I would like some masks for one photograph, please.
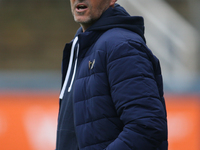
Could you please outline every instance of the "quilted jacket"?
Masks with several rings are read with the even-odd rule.
[[[167,150],[167,125],[165,104],[163,94],[163,88],[162,77],[159,62],[146,45],[144,34],[144,29],[143,18],[137,16],[131,17],[122,7],[117,4],[114,8],[110,8],[104,12],[100,19],[83,33],[81,27],[77,32],[76,36],[78,37],[79,46],[79,50],[76,75],[74,80],[73,91],[74,121],[79,150]],[[65,46],[63,57],[63,83],[65,78],[70,55],[70,50],[72,46],[72,42]]]

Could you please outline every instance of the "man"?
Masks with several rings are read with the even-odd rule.
[[[62,87],[60,95],[60,108],[59,113],[56,150],[150,150],[167,150],[167,125],[165,104],[163,96],[163,90],[162,77],[159,62],[157,59],[147,47],[145,43],[143,17],[131,17],[122,7],[115,3],[117,0],[70,0],[71,4],[72,13],[76,22],[80,23],[81,27],[77,32],[73,41],[65,46],[63,55],[62,72]]]

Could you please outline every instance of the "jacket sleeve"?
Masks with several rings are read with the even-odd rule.
[[[105,150],[156,150],[159,145],[164,141],[166,137],[166,133],[167,125],[166,118],[165,109],[161,101],[161,97],[159,93],[160,87],[162,91],[162,89],[156,81],[155,76],[154,65],[149,57],[146,52],[148,49],[144,46],[138,43],[127,41],[129,42],[124,42],[113,48],[108,52],[107,57],[107,68],[108,76],[111,92],[111,96],[113,100],[117,113],[124,125],[122,132],[118,136]]]

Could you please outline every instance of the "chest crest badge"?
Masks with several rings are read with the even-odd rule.
[[[93,61],[89,61],[89,68],[90,70],[93,69],[95,62],[95,58]]]

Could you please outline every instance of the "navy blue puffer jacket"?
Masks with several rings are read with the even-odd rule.
[[[79,52],[76,75],[73,88],[74,93],[73,97],[74,105],[74,117],[76,134],[80,150],[163,150],[167,150],[167,126],[165,104],[163,96],[163,86],[161,72],[159,62],[146,45],[144,37],[143,17],[132,17],[120,6],[116,4],[115,8],[110,8],[102,15],[100,19],[83,33],[80,28],[77,33],[79,41]],[[63,82],[67,70],[69,55],[72,43],[66,45],[64,52],[63,63]]]

